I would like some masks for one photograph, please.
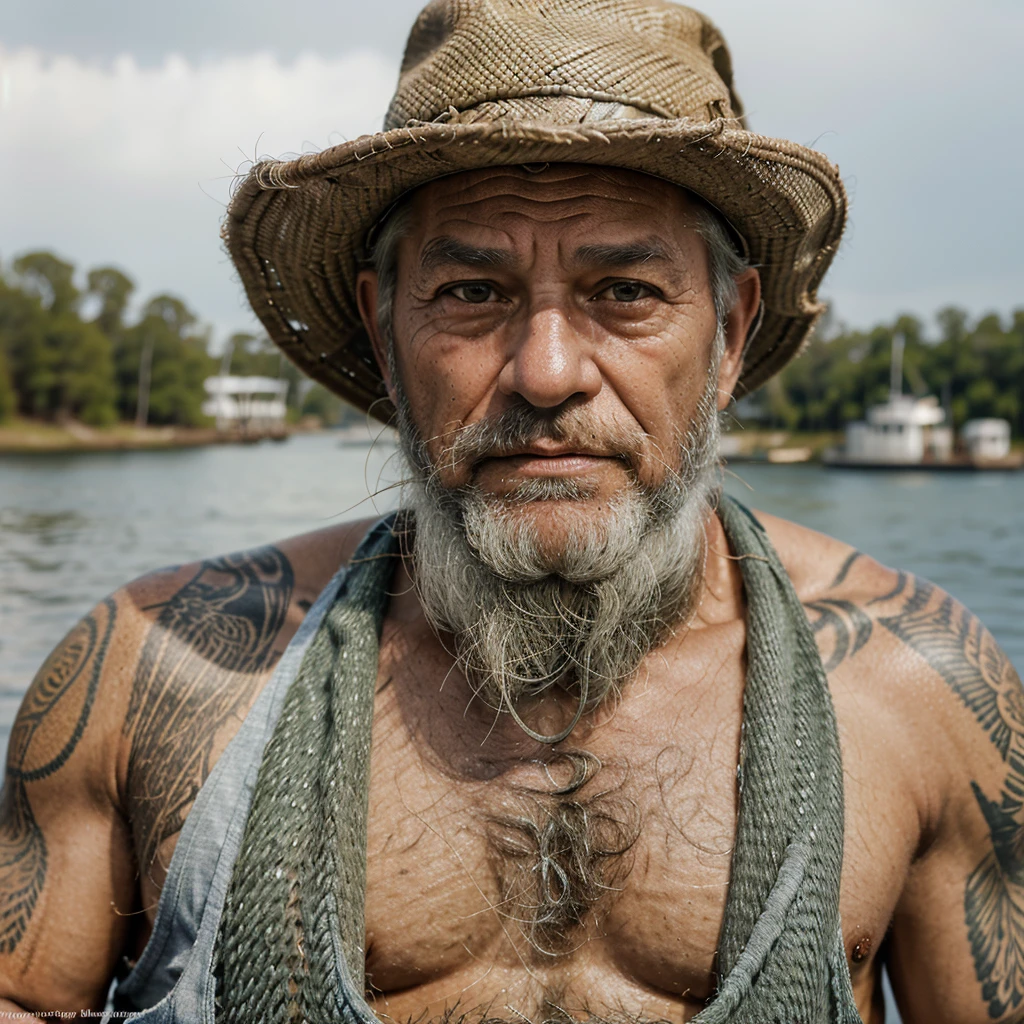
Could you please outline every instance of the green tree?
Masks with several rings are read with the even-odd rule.
[[[886,400],[890,387],[890,363],[894,336],[901,335],[905,343],[902,388],[918,395],[934,394],[950,407],[953,423],[958,429],[969,418],[994,416],[1009,420],[1017,437],[1024,435],[1024,310],[1015,311],[1007,327],[998,315],[986,315],[973,324],[965,312],[952,306],[937,313],[938,340],[930,343],[920,319],[905,315],[866,331],[837,330],[814,333],[804,353],[768,384],[760,404],[774,425],[803,430],[839,430],[850,421],[862,418],[868,408]]]
[[[14,260],[13,269],[27,291],[38,295],[44,308],[55,316],[76,311],[80,293],[73,283],[74,265],[65,261],[48,251],[34,251],[23,255]]]
[[[144,379],[147,366],[149,371],[149,388],[143,392],[143,406],[148,392],[148,410],[144,420],[156,424],[197,425],[206,422],[201,407],[205,397],[204,380],[217,372],[216,362],[207,352],[208,335],[197,327],[197,318],[179,298],[164,294],[152,298],[144,309],[140,321],[124,332],[124,342],[118,353],[117,377],[121,390],[120,402],[124,418],[133,418],[139,406],[140,370]]]
[[[124,319],[130,298],[135,289],[134,282],[117,268],[108,266],[94,269],[88,272],[86,294],[99,300],[99,311],[94,322],[115,343],[125,326]]]
[[[14,416],[17,410],[17,397],[10,376],[5,354],[0,347],[0,423],[6,422]]]
[[[47,252],[34,252],[21,257],[13,262],[14,280],[0,279],[0,346],[20,413],[46,418],[66,419],[74,416],[92,425],[105,425],[116,419],[111,341],[96,325],[83,322],[77,311],[79,294],[73,283],[74,266]]]

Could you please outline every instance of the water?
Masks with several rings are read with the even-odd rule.
[[[10,724],[24,690],[42,660],[67,629],[102,596],[133,577],[156,568],[263,543],[393,507],[396,492],[385,490],[372,500],[366,495],[396,480],[399,470],[392,445],[342,449],[331,434],[297,437],[286,443],[167,452],[0,457],[0,751],[5,748]],[[985,621],[1019,669],[1024,666],[1024,548],[1019,537],[1024,496],[1024,474],[878,474],[803,466],[742,466],[728,478],[727,489],[750,505],[839,537],[888,564],[918,572],[952,592]]]
[[[395,492],[385,490],[374,502],[367,495],[397,479],[398,472],[392,444],[341,449],[335,436],[320,434],[253,446],[230,446],[174,451],[0,457],[0,755],[6,748],[9,728],[22,694],[42,661],[60,638],[96,601],[128,580],[160,567],[248,547],[392,508]]]
[[[100,598],[129,579],[156,568],[259,544],[394,506],[395,491],[385,489],[400,473],[391,444],[342,448],[331,434],[296,437],[286,443],[159,452],[0,457],[0,751],[22,694],[42,660],[67,629]],[[1024,496],[1024,474],[867,473],[808,466],[741,466],[728,478],[728,490],[751,505],[841,538],[884,562],[919,573],[946,588],[982,618],[1018,667],[1024,667],[1024,548],[1019,537]]]

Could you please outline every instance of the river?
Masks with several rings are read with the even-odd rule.
[[[0,751],[23,691],[47,653],[68,628],[101,597],[129,579],[156,568],[263,543],[356,516],[365,516],[394,507],[400,467],[392,444],[343,448],[331,433],[295,437],[285,443],[168,451],[0,457]],[[922,574],[950,591],[982,617],[1019,669],[1024,665],[1024,546],[1021,542],[1024,474],[871,473],[818,467],[742,465],[729,473],[726,489],[751,505],[840,537],[884,562]]]

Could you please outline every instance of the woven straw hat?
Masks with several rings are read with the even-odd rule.
[[[739,391],[758,387],[798,353],[821,309],[815,293],[841,239],[847,202],[838,170],[822,154],[790,142],[747,132],[733,84],[730,54],[720,33],[703,14],[665,0],[435,0],[422,11],[409,37],[398,86],[381,132],[289,161],[261,161],[235,191],[223,234],[250,301],[270,336],[301,369],[350,402],[386,422],[392,412],[355,302],[355,278],[365,259],[369,231],[391,205],[410,189],[447,174],[493,166],[564,162],[610,166],[644,172],[693,190],[721,212],[742,239],[750,259],[760,268],[765,309],[761,328],[748,346]]]

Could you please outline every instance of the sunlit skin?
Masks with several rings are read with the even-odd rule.
[[[694,228],[691,202],[681,188],[634,172],[569,166],[532,172],[516,168],[492,169],[440,179],[415,194],[411,229],[400,245],[394,323],[397,368],[416,424],[434,461],[454,429],[494,416],[521,402],[552,412],[583,404],[594,434],[586,446],[539,442],[518,455],[489,459],[476,466],[442,464],[439,475],[446,487],[471,483],[499,496],[530,477],[572,476],[585,484],[592,497],[583,503],[537,502],[521,513],[532,518],[543,546],[557,548],[575,516],[592,518],[627,483],[626,466],[603,442],[612,426],[646,435],[636,468],[640,483],[655,487],[679,467],[679,448],[706,384],[716,326],[706,245]],[[738,280],[740,298],[728,320],[726,349],[718,372],[719,408],[725,407],[738,379],[744,342],[761,298],[758,273],[749,269]],[[383,368],[389,364],[376,324],[377,281],[375,271],[363,271],[358,282],[359,304]]]

